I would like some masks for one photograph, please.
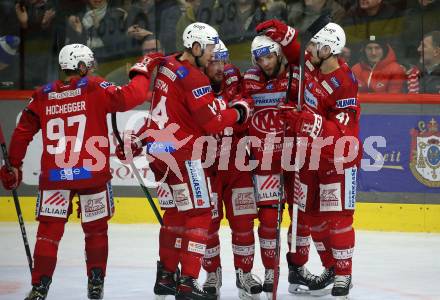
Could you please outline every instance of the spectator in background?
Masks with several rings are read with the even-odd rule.
[[[369,41],[365,43],[362,53],[361,61],[355,65],[354,65],[352,69],[358,81],[359,87],[359,92],[370,93],[401,93],[406,79],[405,72],[402,66],[397,63],[396,56],[392,48],[386,43],[382,41],[376,40],[375,36],[371,36]]]
[[[351,60],[351,49],[347,47],[344,47],[341,52],[340,57],[344,59],[347,64],[351,67],[352,67]]]
[[[176,48],[179,52],[184,50],[182,37],[185,28],[189,25],[198,21],[198,13],[201,2],[201,0],[186,0],[184,5],[185,9],[184,13],[182,14],[177,23],[176,28],[176,35],[175,40],[176,44]]]
[[[167,55],[176,51],[176,27],[177,22],[184,11],[182,2],[175,0],[155,0],[155,32],[162,43],[162,48]]]
[[[360,50],[364,41],[367,41],[371,35],[373,35],[387,41],[394,49],[395,47],[396,41],[402,30],[402,19],[397,9],[392,6],[383,0],[358,0],[356,5],[351,8],[347,13],[342,22],[344,28],[347,36],[347,47],[351,48],[354,62],[360,60]]]
[[[429,93],[436,94],[440,93],[440,31],[433,31],[425,35],[418,48],[418,50],[420,57],[419,63],[423,66],[420,68],[413,66],[407,71],[408,79],[408,93]]]
[[[19,89],[18,82],[19,78],[18,63],[18,56],[17,56],[20,40],[18,36],[8,35],[0,37],[0,89]]]
[[[401,33],[399,44],[399,60],[407,67],[418,64],[419,57],[417,50],[419,44],[423,37],[423,35],[432,31],[440,29],[440,0],[410,0],[409,7],[404,13],[403,26],[404,29]]]
[[[288,5],[288,23],[296,28],[299,28],[301,32],[304,32],[313,22],[316,19],[321,15],[325,13],[330,14],[333,22],[338,23],[341,21],[345,14],[344,8],[337,2],[333,0],[300,0]]]
[[[121,8],[115,7],[110,7],[107,0],[87,0],[87,5],[84,11],[78,15],[72,15],[68,17],[68,23],[66,37],[66,44],[75,43],[80,43],[86,45],[94,51],[96,58],[106,58],[123,53],[127,50],[126,25],[127,12]]]
[[[32,89],[41,84],[44,84],[49,78],[51,68],[55,63],[53,59],[57,57],[56,52],[53,48],[54,42],[54,33],[55,31],[54,20],[56,13],[54,0],[26,0],[15,3],[15,11],[23,36],[22,42],[24,46],[25,57],[24,58],[24,88],[28,89]]]
[[[110,82],[116,85],[120,86],[124,85],[128,83],[128,73],[130,69],[134,62],[135,61],[126,62],[123,66],[117,68],[106,75],[106,79]],[[138,49],[136,57],[157,52],[163,53],[160,41],[152,34],[145,37],[141,42],[140,51],[138,47]],[[153,84],[154,82],[153,80],[149,83]]]
[[[129,7],[127,19],[127,27],[128,25],[127,33],[130,37],[141,42],[147,35],[151,35],[154,31],[154,11],[155,7],[154,0],[139,0],[135,2]]]

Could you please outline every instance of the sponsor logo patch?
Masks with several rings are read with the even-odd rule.
[[[334,77],[331,77],[330,81],[335,88],[339,88],[341,84],[340,83],[337,78],[333,76]]]
[[[164,92],[164,93],[168,93],[168,84],[162,80],[160,79],[156,79],[155,86],[158,89]]]
[[[357,170],[356,166],[351,168],[345,170],[345,209],[355,209],[356,198],[357,182]]]
[[[100,87],[104,89],[105,89],[113,85],[112,83],[105,81],[104,81],[100,83]]]
[[[158,153],[172,153],[176,151],[174,143],[170,142],[147,142],[146,149],[147,153],[153,154],[153,153],[157,154]]]
[[[267,45],[267,47],[263,47],[263,48],[256,49],[252,51],[255,58],[257,59],[263,56],[265,56],[271,53],[270,49]]]
[[[193,205],[191,200],[189,191],[188,187],[186,183],[181,183],[183,184],[171,185],[171,187],[173,194],[173,198],[177,207],[179,211],[185,211],[193,208]]]
[[[189,73],[188,69],[183,66],[179,67],[176,71],[177,76],[181,79],[185,78],[188,74]]]
[[[283,100],[285,96],[285,92],[279,92],[277,93],[270,93],[254,94],[251,96],[254,101],[255,106],[275,106],[279,104]]]
[[[67,218],[69,202],[70,198],[69,199],[70,191],[66,190],[43,190],[42,193],[42,198],[39,213],[39,215],[44,216],[56,217],[63,218]]]
[[[189,176],[192,190],[194,197],[194,208],[206,208],[210,207],[209,196],[203,169],[200,160],[190,161],[192,160],[186,160],[185,163]]]
[[[307,89],[305,89],[304,93],[304,97],[306,104],[313,108],[317,109],[318,103],[318,101],[316,97]]]
[[[165,183],[163,183],[159,185],[157,189],[157,194],[159,202],[161,208],[166,208],[175,207],[174,199],[173,199],[171,191],[169,185]]]
[[[356,106],[357,104],[357,99],[355,98],[345,98],[347,99],[342,99],[336,100],[336,107],[339,108],[344,108],[352,106]]]
[[[176,81],[175,80],[177,77],[177,75],[172,71],[168,68],[164,66],[161,66],[159,69],[159,73],[161,73],[167,77],[172,81]]]
[[[101,192],[96,194],[88,195],[79,195],[81,206],[81,216],[84,223],[100,219],[108,216],[107,194],[105,190]]]
[[[70,98],[75,97],[81,95],[81,90],[82,89],[78,88],[74,90],[67,90],[59,93],[55,92],[50,92],[48,95],[48,99],[51,100],[60,100],[66,98]]]
[[[253,188],[237,188],[232,190],[232,198],[233,212],[234,216],[249,214],[256,214],[257,210],[256,211],[256,206]]]
[[[206,85],[208,86],[203,86],[192,90],[193,96],[197,99],[207,94],[212,91],[212,89],[210,85]]]
[[[206,246],[205,244],[198,243],[193,241],[189,241],[188,244],[188,249],[186,249],[190,252],[197,253],[203,255],[205,254]]]
[[[341,196],[341,184],[339,183],[334,183],[330,184],[320,184],[320,211],[341,211],[342,209]]]
[[[71,181],[78,180],[89,179],[93,176],[91,176],[91,172],[86,169],[82,167],[76,167],[72,168],[52,169],[49,170],[49,180],[54,182],[61,181]]]
[[[279,188],[280,182],[280,178],[279,174],[271,175],[273,174],[269,175],[256,175],[257,187],[258,198],[257,200],[258,202],[271,201],[278,200],[280,196],[280,186]]]
[[[260,79],[260,77],[258,75],[246,73],[244,76],[244,79],[248,79],[256,81],[259,81]]]

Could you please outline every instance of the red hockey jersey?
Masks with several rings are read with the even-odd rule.
[[[146,124],[140,129],[137,135],[141,136],[149,129],[155,130],[160,129],[161,133],[154,133],[156,137],[147,134],[143,139],[144,143],[152,145],[157,142],[162,143],[166,140],[173,158],[182,161],[191,159],[194,143],[199,137],[217,133],[237,123],[238,114],[235,109],[228,109],[220,110],[208,78],[200,69],[192,65],[187,60],[179,61],[180,54],[167,57],[165,63],[159,69],[155,82],[151,110],[151,121],[147,120]],[[203,157],[201,148],[200,150],[198,157]],[[179,142],[186,140],[183,144]]]
[[[276,78],[268,80],[262,70],[257,67],[253,67],[244,74],[243,83],[243,95],[247,97],[253,97],[255,108],[249,128],[249,135],[257,137],[261,142],[261,147],[251,147],[253,158],[261,162],[264,152],[273,152],[272,161],[274,162],[272,171],[279,172],[275,168],[279,168],[281,159],[283,141],[273,143],[271,142],[265,144],[265,140],[270,134],[274,137],[281,137],[284,126],[283,122],[277,117],[279,105],[284,103],[286,95],[286,91],[288,84],[288,72],[283,72]],[[289,101],[296,105],[298,82],[298,67],[292,67],[293,71],[293,79],[291,85],[290,97]]]
[[[40,189],[80,189],[103,185],[111,178],[109,163],[110,148],[106,116],[109,113],[129,110],[142,103],[147,99],[149,81],[145,76],[137,75],[128,85],[121,87],[115,86],[99,77],[88,76],[81,78],[73,78],[69,82],[55,81],[35,91],[29,103],[23,112],[19,122],[12,136],[9,150],[11,163],[15,167],[20,167],[30,142],[38,131],[42,129],[43,149],[41,160]]]

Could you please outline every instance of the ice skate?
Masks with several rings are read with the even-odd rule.
[[[91,275],[88,279],[88,298],[91,299],[103,299],[104,293],[104,278],[102,274],[102,270],[99,268],[93,268],[91,271]]]
[[[40,283],[36,285],[33,285],[32,289],[28,295],[25,299],[26,300],[45,300],[47,296],[50,284],[51,284],[51,278],[46,276],[42,276],[40,280]]]
[[[274,270],[272,269],[266,269],[265,272],[265,279],[263,285],[263,292],[265,292],[267,297],[267,299],[271,300],[273,295],[272,296],[273,291],[274,277]]]
[[[293,264],[288,264],[289,272],[288,279],[289,285],[288,289],[289,293],[296,294],[309,294],[310,291],[308,287],[310,283],[318,277],[309,272],[309,270],[304,266],[297,266]]]
[[[353,286],[351,282],[351,275],[336,275],[334,281],[334,285],[331,291],[331,293],[334,298],[334,299],[341,300],[345,300],[349,299],[348,294],[349,296],[349,291]]]
[[[217,300],[217,295],[213,295],[209,294],[205,291],[200,286],[197,281],[197,279],[187,276],[180,276],[177,287],[176,295],[175,299],[178,300]]]
[[[309,285],[310,294],[313,296],[322,296],[330,294],[331,290],[328,286],[332,284],[334,280],[335,275],[333,266],[330,268],[325,268],[322,274],[314,279]]]
[[[220,292],[220,288],[222,285],[222,270],[219,266],[215,272],[209,272],[206,279],[204,284],[203,285],[203,290],[207,292],[208,294],[215,295],[219,298]]]
[[[250,272],[244,272],[239,267],[236,271],[236,285],[239,291],[239,299],[260,299],[260,294],[263,289],[261,283],[258,278]]]
[[[172,295],[173,297],[176,293],[176,280],[177,280],[176,276],[179,276],[178,272],[170,272],[165,270],[162,263],[159,261],[157,261],[157,270],[156,281],[154,287],[154,292],[157,300],[164,300],[167,295]]]

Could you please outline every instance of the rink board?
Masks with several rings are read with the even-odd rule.
[[[440,205],[434,204],[368,203],[362,203],[358,202],[356,205],[355,222],[356,229],[384,231],[421,232],[440,232]],[[153,213],[145,198],[126,198],[116,197],[115,200],[116,213],[111,222],[123,224],[140,223],[157,223]],[[0,222],[13,222],[17,220],[17,217],[14,204],[12,197],[0,197]],[[20,197],[20,202],[25,222],[34,221],[36,197]],[[288,226],[289,217],[285,209],[283,224],[284,227]],[[69,219],[75,222],[78,221],[75,213]],[[223,220],[223,225],[227,224],[227,220]],[[76,212],[76,203],[73,210]]]

